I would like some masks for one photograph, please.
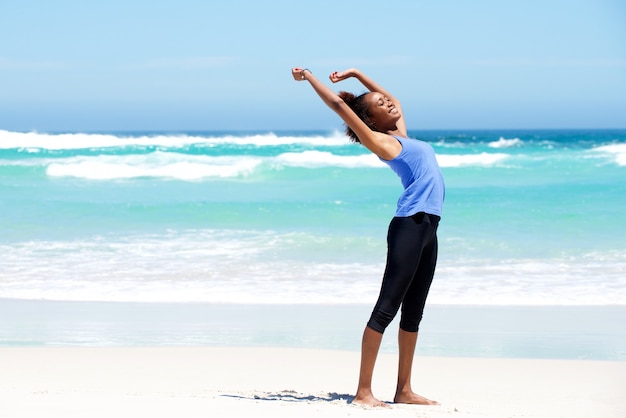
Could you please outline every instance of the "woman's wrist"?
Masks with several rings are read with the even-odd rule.
[[[300,71],[300,75],[302,80],[306,80],[306,73],[312,74],[311,70],[307,69],[309,68],[305,68]]]

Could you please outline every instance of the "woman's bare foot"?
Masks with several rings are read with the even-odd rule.
[[[394,403],[399,403],[421,405],[439,405],[439,402],[428,399],[413,392],[401,392],[396,394],[394,398]]]
[[[390,405],[384,402],[379,400],[372,395],[367,395],[362,397],[357,395],[353,400],[352,403],[357,404],[363,406],[379,408],[390,408]]]

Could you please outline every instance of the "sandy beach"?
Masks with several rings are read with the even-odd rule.
[[[415,359],[414,387],[417,392],[441,402],[440,406],[390,405],[390,409],[367,409],[350,403],[356,382],[359,352],[284,348],[173,347],[100,348],[88,347],[21,348],[0,348],[0,416],[7,418],[32,417],[195,417],[244,416],[291,417],[500,417],[626,417],[626,362],[559,360],[462,358],[419,356]],[[389,402],[393,397],[396,355],[382,354],[376,366],[374,389],[379,398]]]

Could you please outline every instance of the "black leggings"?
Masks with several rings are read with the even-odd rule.
[[[417,332],[421,321],[426,300],[434,275],[437,259],[438,245],[436,233],[440,217],[421,212],[409,217],[394,217],[390,223],[387,238],[388,245],[387,262],[378,299],[367,326],[378,332],[383,333],[402,306],[400,328],[409,332]]]

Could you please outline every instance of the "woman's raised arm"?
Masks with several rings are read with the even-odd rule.
[[[407,133],[406,123],[400,101],[387,90],[377,83],[372,79],[356,68],[351,68],[341,72],[336,71],[332,73],[329,78],[334,83],[353,77],[359,80],[359,82],[365,86],[370,92],[377,92],[381,93],[394,102],[395,105],[400,112],[402,117],[397,123],[398,130],[402,132],[406,137]]]
[[[388,155],[385,149],[386,138],[384,134],[371,130],[338,95],[318,79],[309,69],[297,67],[292,69],[293,78],[297,81],[308,81],[315,91],[329,108],[333,110],[355,133],[358,137],[361,143],[374,153],[383,157]]]

